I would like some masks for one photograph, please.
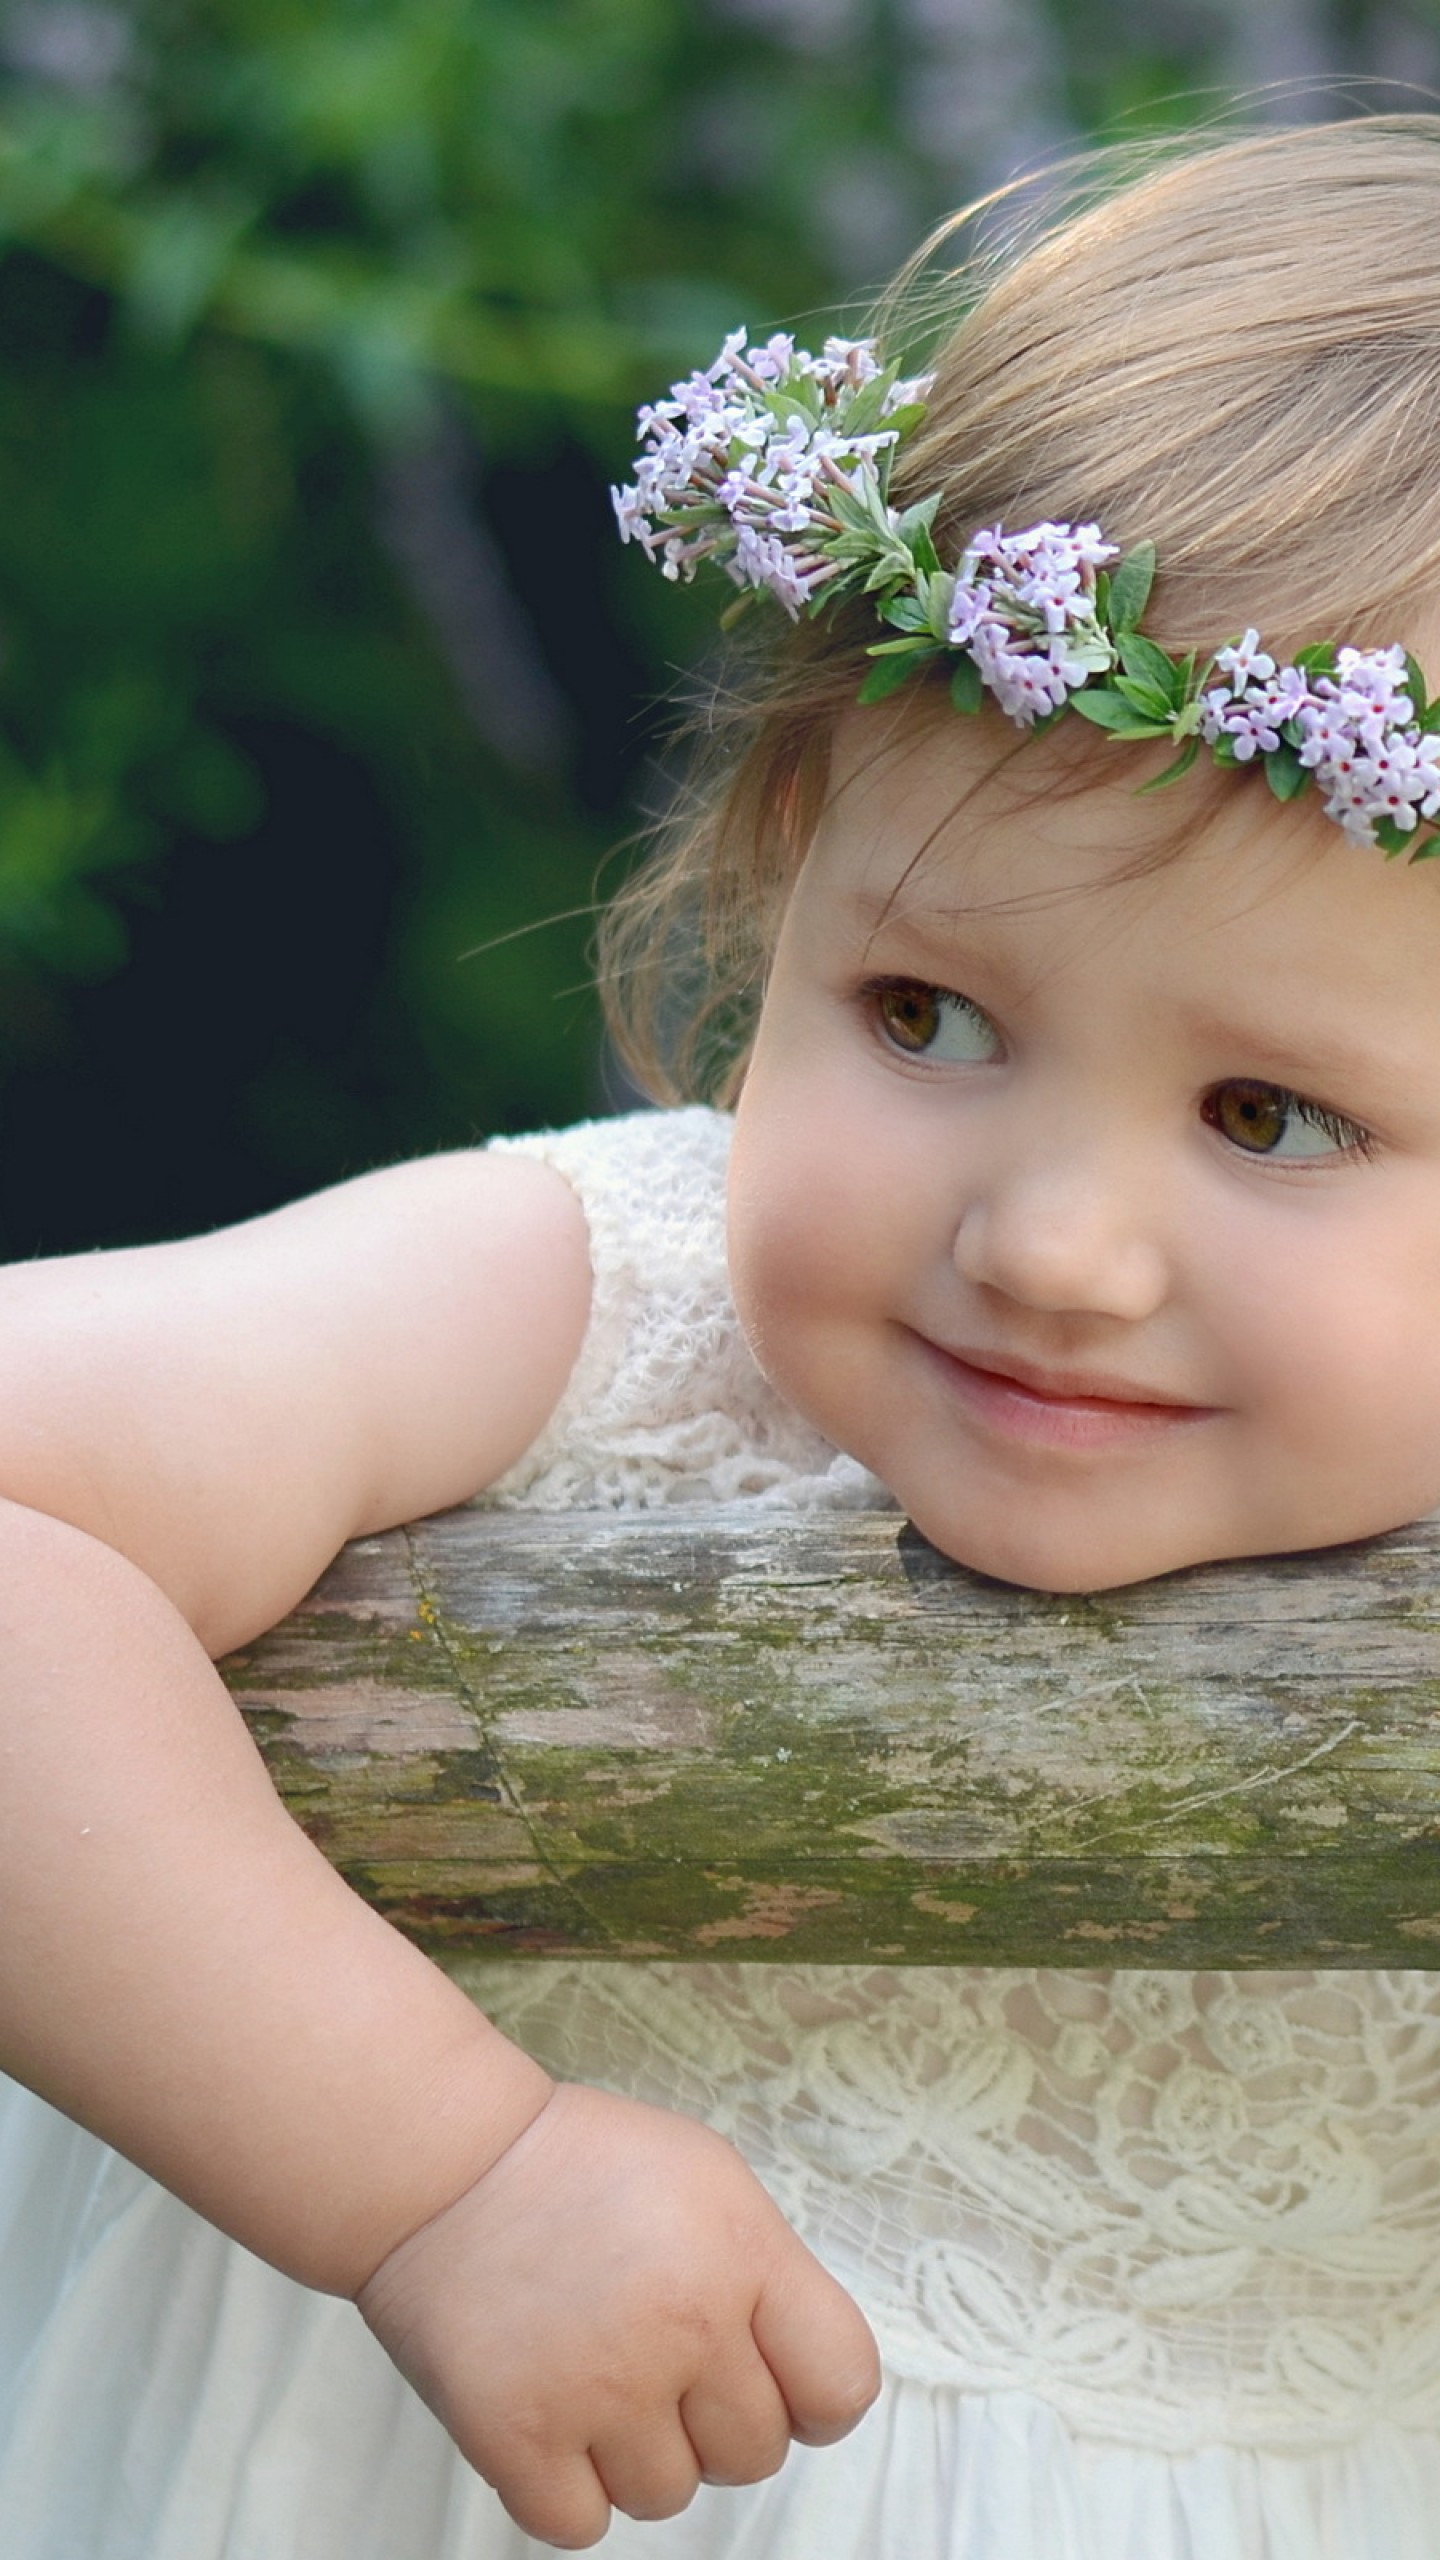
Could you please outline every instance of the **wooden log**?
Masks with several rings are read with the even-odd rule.
[[[286,1803],[355,1889],[433,1952],[849,1962],[1115,1964],[1166,1967],[1440,1965],[1440,1531],[1429,1524],[1343,1551],[1194,1570],[1101,1597],[1044,1597],[988,1582],[942,1559],[897,1515],[792,1515],[735,1508],[641,1516],[455,1512],[352,1545],[286,1623],[223,1667]]]

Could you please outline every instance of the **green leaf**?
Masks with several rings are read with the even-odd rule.
[[[941,565],[939,555],[928,528],[921,527],[908,541],[907,546],[918,570],[922,575],[932,576],[938,573]]]
[[[1153,543],[1146,541],[1134,546],[1110,575],[1110,625],[1117,631],[1132,631],[1138,624],[1148,601],[1156,569],[1156,550]]]
[[[955,578],[952,572],[941,570],[921,579],[920,591],[927,618],[927,627],[940,645],[950,648],[948,633],[949,617],[955,589]]]
[[[901,687],[924,663],[923,655],[912,650],[901,656],[878,656],[861,685],[857,698],[861,705],[870,705],[882,701]]]
[[[895,530],[900,539],[906,542],[917,528],[931,529],[940,502],[941,492],[937,490],[904,510],[897,518]]]
[[[941,564],[931,529],[941,493],[937,491],[900,515],[895,528],[896,535],[908,550],[918,569],[923,575],[932,576],[940,572]]]
[[[1411,864],[1434,859],[1440,855],[1440,834],[1431,833],[1414,846],[1409,857]]]
[[[1069,707],[1097,726],[1120,738],[1168,737],[1170,733],[1168,720],[1137,720],[1134,708],[1117,690],[1085,687],[1071,694]]]
[[[950,684],[950,698],[953,706],[962,713],[976,713],[982,707],[985,690],[979,668],[971,658],[962,655],[958,660]]]
[[[1166,693],[1157,685],[1124,675],[1113,678],[1113,689],[1130,707],[1133,712],[1138,712],[1141,716],[1168,724],[1172,709],[1172,704]]]
[[[930,633],[930,619],[925,605],[912,594],[901,594],[885,601],[880,609],[883,620],[897,630],[911,634]]]
[[[766,406],[782,428],[798,417],[808,425],[818,424],[820,405],[817,388],[810,385],[800,385],[793,391],[788,388],[774,388],[766,394]]]
[[[1070,707],[1093,724],[1102,728],[1117,729],[1128,724],[1134,716],[1132,707],[1118,692],[1105,687],[1088,686],[1072,693]]]
[[[1142,796],[1169,786],[1178,780],[1192,768],[1200,752],[1200,740],[1192,736],[1175,759],[1158,774],[1138,787],[1137,796]]]
[[[1146,681],[1159,691],[1169,706],[1178,708],[1186,696],[1186,670],[1182,664],[1173,660],[1155,643],[1133,631],[1127,631],[1118,637],[1119,655],[1127,676]]]
[[[892,411],[883,421],[885,427],[894,429],[901,441],[910,436],[927,415],[928,404],[923,402],[904,403]]]
[[[1375,824],[1375,840],[1389,859],[1406,851],[1417,831],[1416,825],[1402,831],[1390,818],[1383,818]]]
[[[1407,690],[1413,698],[1416,716],[1422,720],[1427,704],[1426,682],[1423,671],[1412,654],[1406,651],[1405,660],[1407,675]]]
[[[1306,675],[1334,675],[1337,652],[1335,644],[1326,642],[1313,644],[1298,652],[1293,663]]]
[[[900,591],[913,592],[914,565],[908,553],[902,551],[897,554],[887,554],[876,560],[863,584],[862,593],[891,596]]]
[[[832,412],[831,422],[839,438],[869,434],[884,426],[888,427],[892,422],[884,416],[884,403],[896,377],[892,368],[862,386],[844,403],[839,415]]]
[[[1425,733],[1432,733],[1440,729],[1440,696],[1427,704],[1419,720],[1419,726]]]
[[[1263,761],[1268,785],[1275,798],[1283,803],[1294,799],[1305,787],[1310,778],[1309,770],[1300,764],[1294,750],[1283,743],[1278,749],[1264,753]]]
[[[866,652],[871,657],[887,657],[903,655],[911,657],[926,657],[936,654],[934,644],[929,639],[908,636],[892,641],[884,641],[870,645]]]

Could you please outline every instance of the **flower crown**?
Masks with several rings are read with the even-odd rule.
[[[1141,542],[1122,557],[1095,524],[1041,523],[1011,534],[996,526],[975,532],[954,569],[943,565],[931,534],[940,491],[897,513],[886,497],[895,451],[923,420],[933,376],[905,380],[878,361],[873,342],[830,338],[817,358],[781,334],[756,347],[742,328],[730,334],[714,363],[638,413],[642,442],[633,485],[612,492],[623,541],[635,540],[670,579],[691,579],[700,560],[715,559],[742,591],[725,620],[768,591],[795,620],[867,594],[895,636],[875,642],[859,700],[875,703],[939,660],[951,663],[950,696],[960,711],[978,711],[987,692],[1020,729],[1040,730],[1071,708],[1117,739],[1169,739],[1180,752],[1146,790],[1177,779],[1207,746],[1218,765],[1262,767],[1276,799],[1290,801],[1314,778],[1326,810],[1352,840],[1419,861],[1440,851],[1440,699],[1430,702],[1419,666],[1400,646],[1366,650],[1324,642],[1279,665],[1252,628],[1202,664],[1196,651],[1177,661],[1139,630],[1155,569],[1155,546]]]

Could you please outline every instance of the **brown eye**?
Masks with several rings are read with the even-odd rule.
[[[1275,1157],[1288,1161],[1312,1161],[1346,1155],[1367,1156],[1373,1152],[1374,1140],[1358,1123],[1301,1098],[1289,1090],[1259,1081],[1236,1079],[1207,1093],[1201,1105],[1202,1118],[1228,1141],[1248,1153]]]
[[[1284,1134],[1290,1114],[1291,1098],[1284,1090],[1259,1082],[1237,1081],[1222,1086],[1206,1097],[1201,1110],[1207,1122],[1233,1143],[1255,1153],[1270,1153],[1276,1148]]]
[[[1000,1038],[986,1013],[958,992],[907,979],[874,982],[866,992],[884,1034],[891,1046],[909,1056],[922,1056],[938,1066],[990,1063],[1000,1052]]]
[[[916,984],[886,986],[877,992],[878,1009],[886,1032],[902,1048],[917,1053],[930,1049],[938,1035],[941,1019],[938,991]]]

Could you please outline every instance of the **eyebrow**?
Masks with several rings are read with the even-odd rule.
[[[1335,1087],[1384,1088],[1405,1082],[1413,1073],[1413,1064],[1387,1048],[1347,1040],[1325,1025],[1296,1037],[1205,1010],[1185,1013],[1185,1027],[1198,1046],[1232,1051],[1275,1083],[1307,1090]],[[868,935],[906,934],[918,942],[975,934],[989,922],[1024,910],[1021,900],[997,908],[940,902],[920,908],[895,903],[905,884],[889,893],[858,887],[844,892],[841,903]]]
[[[908,931],[917,936],[940,934],[947,936],[971,935],[992,924],[1024,917],[1037,906],[1085,901],[1091,896],[1090,884],[1078,884],[1069,892],[1046,887],[980,903],[938,900],[921,905],[903,900],[910,881],[905,876],[888,893],[857,887],[843,891],[836,903],[871,935],[883,931]]]
[[[1185,1026],[1199,1044],[1236,1050],[1257,1067],[1268,1070],[1278,1084],[1375,1087],[1405,1082],[1414,1073],[1414,1063],[1383,1047],[1347,1040],[1324,1025],[1298,1039],[1206,1012],[1185,1013]]]

